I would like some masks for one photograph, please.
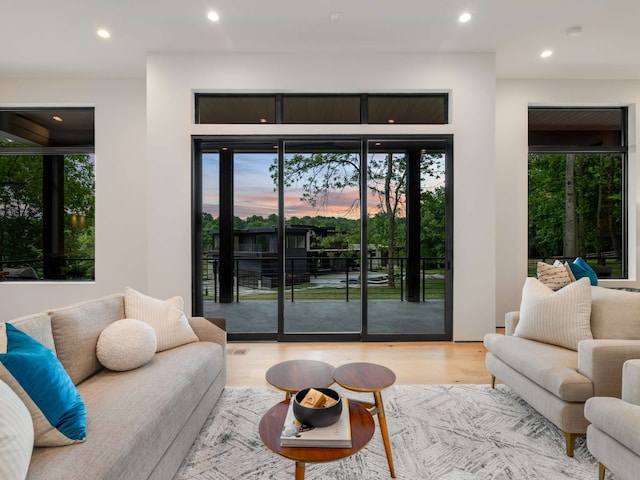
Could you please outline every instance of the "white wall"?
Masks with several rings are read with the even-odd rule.
[[[486,54],[432,55],[291,56],[265,55],[154,55],[148,58],[146,89],[144,80],[107,80],[39,78],[0,78],[0,105],[96,105],[96,281],[91,283],[0,283],[0,321],[122,290],[128,285],[159,297],[182,294],[190,311],[191,290],[190,197],[191,193],[190,138],[191,134],[332,133],[332,126],[286,126],[282,125],[212,126],[193,124],[193,91],[276,92],[400,92],[451,91],[452,124],[440,126],[350,126],[346,133],[452,133],[454,137],[454,340],[480,340],[484,333],[503,323],[504,312],[518,308],[521,288],[527,273],[527,107],[531,105],[630,105],[632,133],[630,149],[630,237],[631,281],[603,281],[604,285],[637,287],[639,227],[640,179],[636,158],[637,125],[634,108],[640,99],[640,81],[554,81],[494,80],[494,56]]]
[[[53,282],[0,282],[0,322],[16,317],[124,290],[126,285],[146,291],[148,273],[146,252],[147,232],[147,203],[145,83],[143,79],[133,80],[74,80],[50,78],[2,78],[0,82],[0,106],[22,105],[51,106],[95,106],[96,196],[96,282],[81,283]]]
[[[190,233],[191,158],[190,135],[195,134],[224,134],[335,133],[335,127],[271,125],[237,126],[193,125],[193,92],[406,92],[451,91],[451,124],[442,126],[352,125],[344,133],[364,134],[387,133],[452,133],[454,137],[454,341],[479,340],[495,327],[495,230],[496,178],[494,154],[495,68],[493,54],[465,54],[451,55],[411,54],[342,56],[325,54],[313,55],[260,55],[151,54],[147,63],[147,122],[149,198],[148,227],[148,288],[152,295],[163,297],[179,294],[184,297],[189,311],[191,295],[191,256]]]
[[[521,289],[527,274],[527,230],[528,226],[527,205],[527,135],[528,123],[527,110],[530,105],[582,106],[587,105],[604,106],[608,105],[629,106],[630,127],[629,152],[629,233],[630,278],[626,281],[601,280],[603,286],[616,286],[639,287],[637,275],[640,265],[636,254],[639,245],[638,222],[640,195],[636,150],[636,140],[639,134],[636,119],[636,105],[640,100],[640,81],[631,81],[511,80],[498,80],[496,88],[496,240],[497,261],[496,280],[496,325],[504,325],[504,313],[518,309],[521,298]]]

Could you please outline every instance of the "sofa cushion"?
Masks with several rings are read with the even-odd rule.
[[[122,295],[111,295],[105,297],[75,304],[65,308],[54,310],[48,313],[51,317],[53,336],[55,342],[57,355],[63,365],[76,385],[103,368],[98,359],[96,353],[97,341],[101,332],[110,324],[115,321],[124,318],[124,303]]]
[[[10,323],[23,332],[30,336],[49,349],[56,353],[55,345],[52,332],[50,316],[46,313],[39,313],[30,315],[11,320]]]
[[[179,296],[173,297],[165,301],[145,295],[127,286],[125,293],[125,309],[126,317],[142,321],[150,325],[156,332],[158,352],[177,347],[184,344],[198,341],[198,338],[189,324],[188,320],[183,311],[184,307],[183,298]]]
[[[25,479],[30,462],[33,449],[34,434],[31,416],[27,408],[17,395],[7,384],[0,380],[0,479]]]
[[[508,336],[497,334],[487,334],[484,339],[484,346],[506,364],[543,388],[563,400],[570,402],[582,402],[593,396],[593,385],[591,380],[577,372],[578,356],[576,351],[544,343],[513,336]]]
[[[31,414],[35,434],[34,441],[35,446],[55,446],[68,445],[86,440],[86,422],[85,405],[76,388],[61,364],[53,352],[9,323],[0,323],[0,379],[6,383],[16,392]]]
[[[88,436],[87,441],[64,450],[34,449],[30,471],[34,478],[50,478],[46,472],[67,472],[54,477],[69,480],[86,480],[85,465],[91,464],[91,478],[128,480],[148,478],[154,467],[160,460],[212,383],[222,374],[223,350],[219,345],[207,342],[196,342],[163,352],[157,353],[149,363],[137,369],[124,372],[115,372],[105,369],[83,382],[78,388],[86,403]]]
[[[555,292],[535,278],[529,277],[525,282],[522,293],[522,299],[520,311],[520,318],[513,335],[576,350],[580,341],[593,338],[590,327],[591,301],[591,290],[588,279],[581,279],[566,286]]]
[[[119,371],[124,371],[138,368],[152,359],[156,352],[157,344],[155,332],[152,327],[145,323],[134,319],[123,319],[112,323],[100,334],[97,344],[97,355],[100,363],[110,370]]]
[[[592,303],[591,312],[591,330],[594,339],[629,339],[636,340],[640,339],[640,293],[593,286],[591,290]]]

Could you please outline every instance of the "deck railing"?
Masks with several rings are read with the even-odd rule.
[[[367,260],[367,268],[365,272],[361,271],[359,258],[350,257],[312,257],[287,257],[285,261],[285,293],[287,301],[308,300],[330,300],[359,301],[361,288],[362,276],[366,277],[368,297],[372,300],[389,300],[406,301],[406,271],[407,259],[403,257],[372,257]],[[234,298],[236,302],[255,300],[271,300],[277,298],[278,279],[277,274],[277,258],[252,257],[241,256],[234,256]],[[420,261],[420,293],[422,301],[444,299],[444,259],[437,257],[422,257]],[[211,255],[203,257],[203,292],[205,300],[218,302],[220,286],[219,267],[219,257]]]

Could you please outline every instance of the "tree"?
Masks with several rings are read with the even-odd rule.
[[[583,153],[579,154],[530,154],[529,159],[529,258],[572,257],[593,255],[602,259],[605,252],[610,251],[617,258],[621,258],[622,216],[622,188],[623,176],[621,155],[614,153]]]
[[[421,247],[421,256],[436,259],[444,259],[445,255],[445,187],[441,185],[431,189],[427,189],[422,192],[421,197],[421,222],[423,241]]]
[[[313,206],[319,205],[327,205],[332,192],[339,192],[350,187],[358,187],[360,180],[360,166],[359,155],[352,153],[315,153],[307,156],[300,154],[285,157],[284,166],[284,186],[289,187],[301,183],[302,191],[301,200]],[[378,211],[371,224],[378,224],[381,216],[386,219],[386,244],[389,261],[389,286],[394,287],[395,276],[393,259],[396,255],[396,234],[398,219],[403,217],[405,212],[406,174],[406,158],[403,153],[372,154],[368,160],[367,183],[368,191],[378,199]],[[434,175],[437,169],[435,159],[441,155],[422,154],[421,169],[422,174]],[[270,168],[272,178],[277,185],[277,161]],[[358,197],[351,206],[351,210],[355,209],[360,201]]]
[[[575,257],[577,252],[576,211],[575,167],[575,154],[567,154],[565,168],[565,219],[564,242],[563,255],[566,257]]]
[[[41,157],[35,156],[0,156],[0,262],[14,259],[37,258],[41,256],[42,248],[42,181],[43,169]]]

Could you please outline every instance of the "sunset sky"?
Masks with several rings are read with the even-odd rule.
[[[235,194],[234,215],[243,219],[255,215],[266,217],[272,214],[277,214],[277,193],[274,189],[274,184],[269,171],[269,167],[275,159],[275,155],[265,154],[243,154],[239,153],[234,156],[234,182]],[[314,208],[306,202],[301,202],[302,188],[298,186],[287,188],[285,195],[285,215],[287,219],[293,216],[302,217],[307,215],[312,216],[329,216],[355,218],[359,218],[359,210],[353,211],[354,202],[358,199],[358,188],[350,188],[340,192],[332,192],[329,197],[330,204],[322,205],[320,199]],[[204,154],[203,159],[203,210],[216,218],[218,215],[218,154]],[[424,184],[422,188],[428,188],[443,183],[443,178],[432,178]],[[375,213],[377,209],[377,199],[369,198],[369,212]]]

